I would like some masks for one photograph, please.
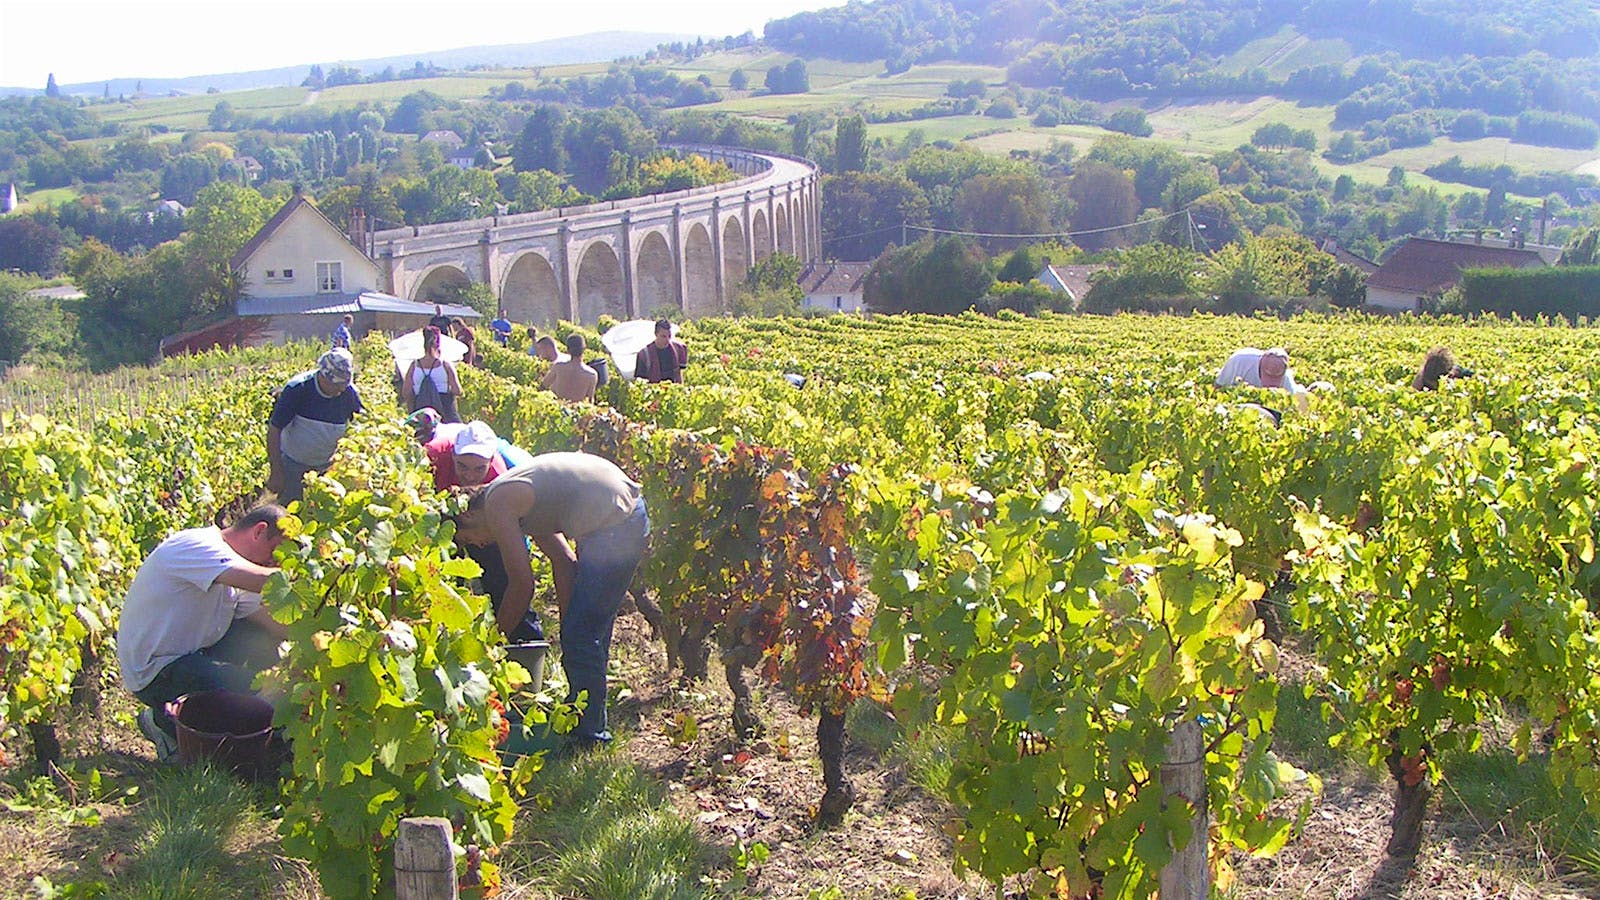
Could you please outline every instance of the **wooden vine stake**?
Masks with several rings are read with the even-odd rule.
[[[458,900],[459,895],[449,820],[441,817],[416,817],[401,820],[395,842],[395,872],[396,900]]]
[[[1207,900],[1209,895],[1208,830],[1209,826],[1206,796],[1205,755],[1202,731],[1198,723],[1192,720],[1185,720],[1174,727],[1167,747],[1167,762],[1161,767],[1161,783],[1165,797],[1178,796],[1192,804],[1195,811],[1191,821],[1191,838],[1183,849],[1175,851],[1172,859],[1159,875],[1159,896],[1164,900]]]

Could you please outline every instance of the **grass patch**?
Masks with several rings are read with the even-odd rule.
[[[1277,702],[1277,713],[1273,730],[1273,749],[1282,757],[1288,758],[1301,767],[1314,771],[1327,772],[1335,770],[1346,764],[1346,757],[1327,743],[1337,727],[1325,717],[1328,706],[1318,697],[1306,698],[1302,685],[1285,681],[1280,686]]]
[[[697,900],[708,895],[700,877],[707,869],[708,848],[697,835],[692,822],[678,814],[666,801],[664,784],[614,751],[604,751],[547,763],[532,787],[538,805],[525,811],[516,824],[514,842],[505,848],[502,864],[509,881],[564,896],[578,896],[600,900]]]
[[[958,728],[928,724],[907,736],[903,725],[878,704],[861,698],[851,707],[846,718],[846,731],[851,741],[866,747],[881,758],[905,766],[911,780],[935,796],[947,799],[953,766],[952,748],[958,740]]]
[[[267,874],[260,866],[242,865],[229,846],[242,830],[261,826],[253,791],[226,772],[202,766],[165,771],[149,788],[137,810],[134,823],[140,835],[128,865],[110,884],[110,895],[135,900],[143,898],[170,900],[265,896],[268,891]]]
[[[1485,750],[1474,753],[1457,753],[1444,758],[1445,779],[1438,789],[1448,801],[1460,802],[1486,834],[1498,831],[1511,839],[1532,834],[1546,855],[1567,860],[1592,873],[1600,874],[1600,823],[1576,789],[1552,781],[1546,758],[1538,757],[1520,762],[1510,750]]]

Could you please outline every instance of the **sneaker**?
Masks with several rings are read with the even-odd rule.
[[[167,764],[175,761],[178,753],[177,741],[155,723],[152,710],[146,708],[137,715],[137,724],[140,732],[154,744],[157,763]]]

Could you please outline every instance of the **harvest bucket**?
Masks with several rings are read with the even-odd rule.
[[[532,681],[523,689],[531,693],[538,693],[542,688],[544,665],[550,645],[548,641],[533,641],[522,643],[508,644],[505,648],[508,657],[517,662],[529,671]]]
[[[274,711],[272,704],[254,695],[220,690],[212,690],[181,696],[168,707],[176,725],[180,763],[187,766],[210,761],[231,770],[242,777],[254,778],[270,765],[267,750],[272,737],[271,725]]]

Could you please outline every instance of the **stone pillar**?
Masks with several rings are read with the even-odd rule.
[[[777,222],[775,214],[777,201],[777,186],[769,186],[766,207],[766,217],[768,224],[768,242],[767,250],[769,256],[778,252],[780,246]]]
[[[624,309],[628,318],[637,318],[640,313],[638,299],[635,293],[632,236],[632,209],[623,211],[620,220],[620,229],[621,239],[619,261],[621,265],[624,294]]]
[[[564,219],[560,224],[557,230],[559,271],[557,273],[565,319],[577,322],[575,274],[571,263],[570,224]]]
[[[809,199],[808,208],[809,214],[808,227],[811,237],[811,244],[810,251],[812,259],[821,259],[823,255],[821,233],[821,210],[820,181],[816,174],[807,176],[808,186],[807,192]]]
[[[714,262],[716,301],[719,310],[726,309],[727,305],[724,264],[724,233],[721,214],[721,196],[713,196],[711,204],[711,233]]]
[[[753,203],[750,190],[745,190],[743,198],[742,212],[743,238],[745,250],[745,259],[747,270],[754,266],[756,260],[753,223]]]
[[[686,252],[682,230],[682,204],[677,202],[673,205],[670,232],[672,239],[672,251],[674,259],[675,285],[675,293],[678,301],[680,313],[688,307],[687,295]]]
[[[487,285],[498,301],[500,292],[496,289],[493,266],[496,234],[492,228],[485,229],[479,240],[480,254],[480,263],[483,283]]]

